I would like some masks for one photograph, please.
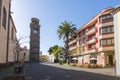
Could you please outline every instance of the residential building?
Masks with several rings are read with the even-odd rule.
[[[87,23],[84,25],[79,29],[77,31],[76,39],[75,39],[71,41],[69,41],[69,45],[70,44],[73,46],[69,46],[69,50],[73,49],[74,48],[76,50],[76,54],[74,54],[78,59],[78,63],[81,64],[93,64],[91,63],[97,64],[101,64],[103,67],[108,66],[113,66],[115,65],[115,61],[114,44],[114,31],[113,16],[111,14],[111,10],[112,12],[113,8],[106,8],[94,17]],[[75,56],[71,57],[72,58]]]
[[[112,13],[114,16],[114,37],[115,41],[114,39],[115,43],[115,55],[116,69],[116,75],[120,76],[120,5],[119,5],[116,7],[115,8],[112,12]]]
[[[30,28],[30,61],[39,61],[39,56],[40,50],[39,52],[40,48],[40,30],[39,19],[35,18],[33,18],[31,19]]]

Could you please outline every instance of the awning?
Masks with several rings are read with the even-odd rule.
[[[97,60],[97,58],[90,58],[90,60]]]
[[[78,58],[74,57],[73,56],[72,60],[78,60]]]
[[[83,59],[83,57],[78,57],[79,59]]]

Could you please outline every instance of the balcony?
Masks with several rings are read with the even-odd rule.
[[[113,21],[111,22],[102,23],[99,27],[104,27],[114,25]]]
[[[71,56],[77,56],[77,54],[76,53],[72,53],[72,54],[69,55]]]
[[[80,44],[82,45],[82,47],[86,45],[85,43]]]
[[[76,49],[76,46],[71,46],[73,47],[69,47],[69,51],[70,50]]]
[[[84,53],[87,54],[93,53],[97,52],[95,48],[93,48],[88,50]]]
[[[75,39],[71,41],[70,40],[69,45],[75,43],[76,43],[77,40]]]
[[[89,36],[87,35],[91,35],[95,33],[96,33],[96,28],[92,28],[91,30],[87,31],[86,35]]]
[[[114,46],[106,46],[108,47],[104,46],[106,47],[103,46],[99,48],[98,51],[110,51],[114,50]]]
[[[112,33],[110,34],[108,34],[100,35],[99,39],[111,38],[115,37],[114,36],[114,34]]]
[[[97,39],[95,36],[94,38],[90,39],[85,43],[87,44],[91,44],[96,43]]]

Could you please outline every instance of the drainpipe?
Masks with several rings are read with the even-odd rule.
[[[8,63],[8,59],[9,47],[9,35],[10,23],[10,16],[11,4],[11,0],[10,0],[9,4],[9,8],[8,17],[8,22],[7,35],[7,45],[6,58],[6,63]]]

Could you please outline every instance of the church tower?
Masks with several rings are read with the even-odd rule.
[[[39,54],[40,50],[39,52],[40,48],[40,30],[39,19],[35,18],[33,18],[31,19],[30,28],[30,61],[35,61],[35,62],[39,61]]]

